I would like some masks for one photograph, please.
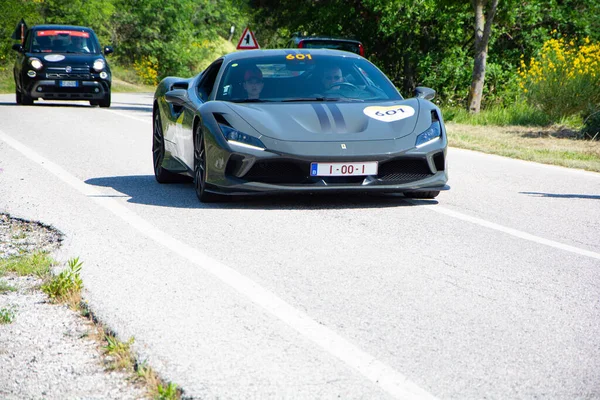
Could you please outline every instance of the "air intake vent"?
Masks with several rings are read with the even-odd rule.
[[[225,118],[222,114],[218,113],[213,113],[213,115],[217,123],[231,127],[231,125]]]
[[[432,110],[431,113],[432,124],[433,122],[437,122],[439,121],[439,117],[436,111],[434,110]]]
[[[433,157],[433,160],[437,171],[444,171],[445,169],[445,158],[443,152],[438,152],[440,153],[436,153]]]

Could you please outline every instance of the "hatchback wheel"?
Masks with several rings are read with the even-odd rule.
[[[107,108],[110,107],[111,103],[111,95],[110,90],[104,97],[103,99],[98,101],[98,105],[103,108]]]

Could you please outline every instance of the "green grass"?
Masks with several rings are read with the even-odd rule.
[[[538,127],[503,126],[479,126],[450,123],[446,124],[450,146],[483,152],[502,156],[547,164],[600,172],[600,141],[593,141],[577,139],[577,132],[560,126],[554,126],[542,128]]]
[[[14,320],[16,315],[16,311],[14,307],[10,307],[6,308],[1,308],[0,311],[0,324],[9,324],[13,322]]]
[[[126,343],[119,341],[113,334],[105,334],[104,340],[106,341],[106,345],[104,347],[105,354],[113,360],[109,366],[109,370],[128,370],[132,371],[134,366],[135,360],[134,356],[131,350],[131,346],[134,342],[134,337],[130,338]]]
[[[527,126],[547,126],[552,123],[551,119],[546,115],[540,111],[526,104],[515,104],[508,107],[494,107],[484,110],[477,114],[471,114],[465,108],[451,107],[442,109],[445,122],[451,122],[474,125],[483,125],[506,126],[510,125]]]
[[[50,272],[54,262],[50,256],[45,252],[39,251],[34,253],[9,257],[6,259],[0,260],[0,277],[6,273],[14,273],[20,276],[33,275],[40,277],[47,276]]]
[[[15,88],[14,81],[12,73],[12,65],[0,65],[0,93],[15,93]]]
[[[53,276],[44,283],[41,287],[42,291],[48,295],[52,301],[60,303],[65,303],[74,309],[78,308],[81,300],[81,291],[83,287],[83,283],[80,274],[82,266],[82,262],[79,261],[79,257],[68,261],[68,267],[57,275]]]
[[[13,292],[17,290],[14,286],[11,285],[4,281],[0,281],[0,294],[3,294],[9,292]]]
[[[112,84],[112,88],[113,92],[154,92],[156,87],[144,84],[133,69],[134,68],[122,66],[116,63],[111,64],[111,69],[113,77]]]

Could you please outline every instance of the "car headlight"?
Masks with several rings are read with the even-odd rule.
[[[432,125],[425,131],[418,135],[416,140],[415,147],[421,147],[441,138],[441,128],[440,123],[436,121],[432,123]]]
[[[257,150],[264,150],[265,148],[264,144],[257,138],[239,131],[228,126],[227,125],[219,124],[221,131],[228,142],[240,146],[250,148]]]
[[[105,64],[104,60],[100,59],[96,59],[93,64],[93,69],[96,71],[100,71],[104,69],[105,65]]]
[[[28,59],[30,64],[34,69],[39,70],[43,67],[43,64],[38,58],[32,57]]]

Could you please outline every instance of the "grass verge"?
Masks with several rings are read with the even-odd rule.
[[[92,335],[103,349],[106,360],[105,369],[110,370],[123,370],[146,387],[149,397],[160,400],[177,400],[181,398],[182,393],[175,383],[163,381],[145,362],[138,363],[131,348],[134,342],[133,337],[124,343],[118,340],[116,336],[108,331],[94,316],[85,302],[81,300],[81,292],[83,288],[83,282],[80,275],[83,264],[78,258],[70,259],[66,268],[56,275],[52,273],[52,267],[59,265],[45,252],[38,251],[34,253],[14,256],[0,260],[0,277],[10,274],[21,276],[32,275],[44,280],[40,288],[50,299],[54,304],[66,304],[73,310],[78,311],[82,317],[89,319],[93,323],[94,329]],[[17,309],[13,306],[0,308],[0,324],[11,324],[17,316]],[[0,294],[17,289],[0,279]]]
[[[33,275],[39,278],[47,277],[51,273],[51,269],[54,264],[54,262],[50,256],[45,252],[38,251],[30,254],[19,255],[0,260],[0,277],[8,273],[13,273],[19,276]]]
[[[600,172],[600,141],[577,140],[577,132],[560,126],[554,126],[542,128],[538,127],[508,126],[481,126],[461,124],[449,122],[446,124],[450,146],[504,156],[518,159],[591,171]]]

